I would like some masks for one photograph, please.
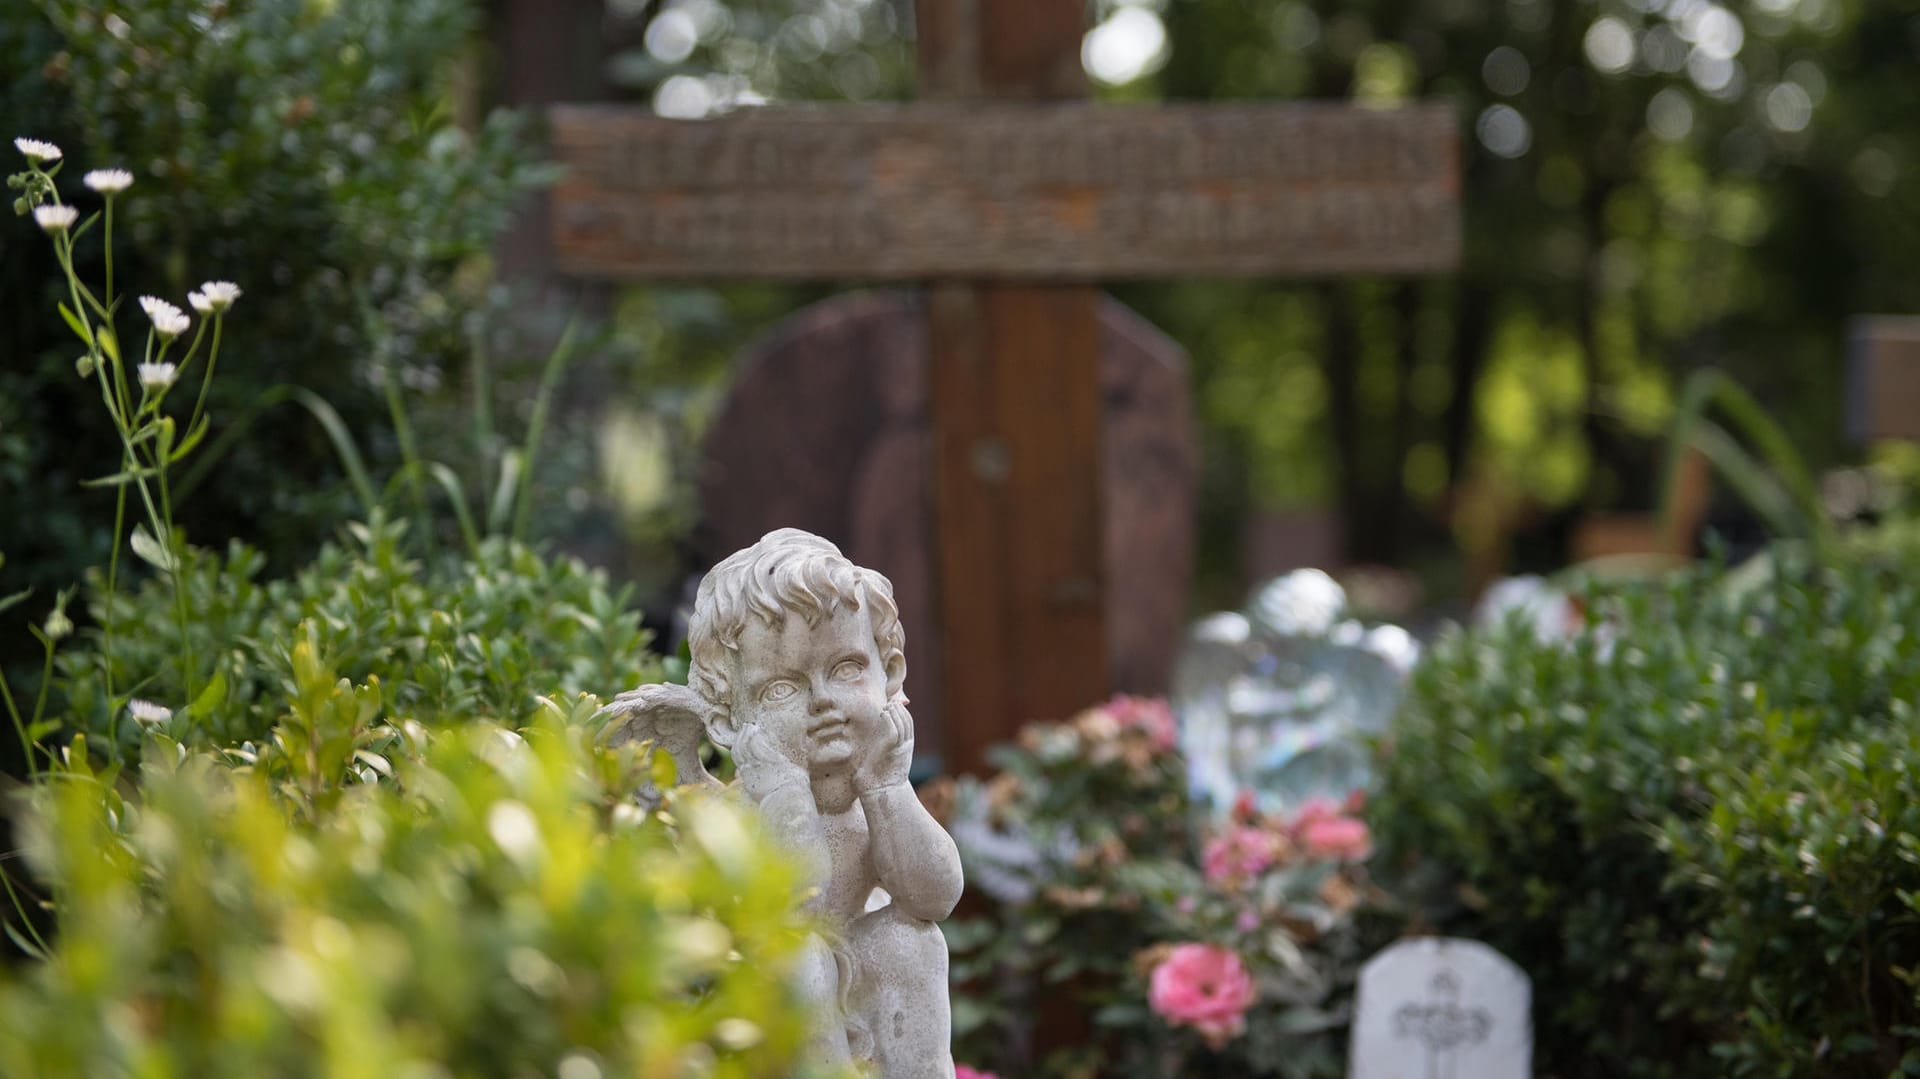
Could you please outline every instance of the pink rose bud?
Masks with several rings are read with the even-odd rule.
[[[1364,822],[1353,817],[1333,816],[1312,820],[1299,830],[1299,841],[1308,854],[1314,857],[1353,861],[1365,860],[1371,853],[1370,831]]]
[[[1218,886],[1237,886],[1257,877],[1276,862],[1282,852],[1282,842],[1280,836],[1262,829],[1237,825],[1208,841],[1203,853],[1203,867],[1207,881]]]
[[[998,1075],[994,1073],[978,1070],[963,1064],[955,1064],[955,1079],[1001,1079]]]
[[[1331,800],[1323,797],[1308,798],[1300,807],[1289,826],[1289,832],[1297,838],[1314,822],[1338,816],[1342,813],[1340,806]]]
[[[1148,734],[1157,750],[1171,750],[1176,746],[1178,738],[1177,722],[1166,699],[1115,695],[1105,706],[1106,712],[1113,717],[1122,728],[1138,730]]]

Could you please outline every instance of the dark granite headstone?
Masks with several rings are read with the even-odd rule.
[[[930,487],[926,317],[915,293],[888,291],[838,296],[799,312],[748,351],[708,434],[702,457],[700,553],[708,565],[779,527],[800,527],[833,539],[854,562],[883,572],[893,583],[909,641],[909,682],[922,754],[939,753],[937,708],[941,693]],[[1184,355],[1174,343],[1114,300],[1100,304],[1105,535],[1109,606],[1109,652],[1113,684],[1123,692],[1163,693],[1185,621],[1193,560],[1197,462]]]

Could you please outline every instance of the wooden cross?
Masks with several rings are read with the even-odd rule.
[[[550,111],[553,151],[570,172],[553,191],[551,236],[558,268],[586,276],[661,279],[740,278],[926,282],[931,349],[932,481],[943,670],[944,762],[950,770],[981,770],[986,749],[1030,720],[1065,716],[1107,695],[1105,592],[1101,532],[1096,280],[1107,278],[1404,274],[1453,267],[1459,252],[1457,122],[1443,106],[1374,110],[1322,105],[1104,107],[1082,103],[1083,0],[916,0],[920,104],[745,110],[716,119],[686,123],[616,106],[558,106]]]
[[[1847,435],[1857,442],[1885,439],[1920,440],[1920,316],[1873,316],[1856,318],[1850,326],[1847,383]]]

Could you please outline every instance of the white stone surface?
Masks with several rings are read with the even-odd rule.
[[[1348,1079],[1530,1079],[1532,1039],[1530,980],[1517,966],[1493,949],[1477,941],[1443,938],[1419,938],[1400,941],[1375,956],[1361,970],[1352,1036]]]
[[[803,531],[783,528],[721,562],[700,584],[689,629],[692,658],[688,686],[647,686],[616,697],[610,741],[650,740],[674,756],[681,782],[712,783],[696,755],[699,732],[734,753],[738,790],[757,803],[775,835],[797,854],[811,876],[810,906],[832,929],[810,941],[799,978],[824,1019],[812,1038],[815,1062],[829,1068],[861,1063],[882,1079],[953,1079],[947,948],[937,922],[950,914],[963,889],[955,843],[925,810],[906,780],[913,749],[913,724],[902,689],[906,674],[904,638],[888,579],[850,563],[830,542]]]

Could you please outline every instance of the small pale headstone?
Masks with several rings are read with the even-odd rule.
[[[1349,1079],[1530,1079],[1532,1041],[1530,980],[1515,964],[1482,942],[1446,938],[1421,938],[1400,941],[1372,958],[1361,971],[1352,1032]]]

